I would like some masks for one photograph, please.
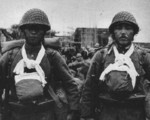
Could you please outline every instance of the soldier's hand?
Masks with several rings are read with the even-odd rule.
[[[70,114],[67,115],[67,120],[72,120],[72,115]]]

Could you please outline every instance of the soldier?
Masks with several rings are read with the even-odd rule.
[[[81,120],[93,120],[95,117],[99,120],[146,120],[146,117],[150,118],[149,117],[150,112],[147,110],[150,110],[149,105],[150,98],[148,85],[150,78],[150,54],[146,52],[142,49],[133,44],[134,37],[139,31],[139,27],[134,17],[130,12],[123,11],[116,14],[113,19],[111,24],[109,27],[109,31],[111,34],[113,39],[113,43],[109,46],[97,51],[92,60],[88,73],[85,85],[83,89],[82,99],[81,106]],[[145,102],[146,104],[146,112],[145,109]]]
[[[52,49],[48,48],[44,48],[43,44],[46,31],[50,30],[50,24],[47,15],[42,10],[38,9],[31,9],[25,13],[20,23],[20,28],[23,33],[25,37],[25,42],[21,48],[20,47],[14,48],[4,53],[0,60],[0,90],[1,96],[4,90],[4,98],[1,103],[2,113],[2,119],[21,120],[67,120],[67,112],[69,112],[69,120],[77,119],[75,115],[76,115],[78,108],[78,102],[79,100],[78,95],[78,91],[72,76],[71,75],[67,66],[63,59],[58,52]],[[63,104],[55,93],[57,87],[57,83],[63,83],[63,89],[67,95],[67,102],[69,102],[69,107],[70,111],[60,111],[55,112],[56,108],[63,109]],[[61,117],[58,115],[62,115]]]

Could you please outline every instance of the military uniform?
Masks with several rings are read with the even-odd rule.
[[[77,111],[78,109],[78,102],[79,100],[77,87],[72,77],[66,64],[61,56],[58,52],[54,50],[49,48],[45,49],[44,48],[45,52],[39,65],[39,66],[43,70],[46,83],[45,86],[41,85],[43,86],[43,90],[42,95],[32,98],[32,96],[28,96],[31,98],[22,100],[19,95],[21,95],[21,93],[26,93],[28,91],[22,91],[26,89],[23,89],[18,95],[18,89],[16,86],[17,82],[16,81],[16,77],[15,77],[17,73],[14,70],[20,61],[24,59],[23,50],[23,48],[17,47],[4,53],[0,60],[0,81],[1,97],[4,90],[4,99],[2,103],[1,101],[2,111],[2,116],[4,120],[6,119],[15,120],[59,120],[62,113],[58,113],[56,109],[57,102],[56,101],[52,94],[50,94],[49,86],[51,86],[52,90],[51,91],[55,92],[57,88],[57,83],[61,81],[63,85],[62,86],[67,95],[68,102],[68,106],[70,111]],[[42,25],[43,29],[46,31],[50,29],[50,25],[47,17],[45,13],[42,11],[38,9],[32,9],[28,11],[27,11],[23,17],[20,24],[20,28],[23,29],[27,26],[31,24],[38,25]],[[38,55],[41,50],[43,46],[41,45],[34,46],[34,47],[29,45],[25,43],[24,45],[24,49],[26,52],[27,59],[30,61],[33,60],[33,62],[37,59]],[[32,73],[36,72],[36,68],[32,68],[30,69],[27,65],[24,69],[25,73]],[[67,112],[66,112],[67,111],[63,112],[63,118],[60,119],[67,119],[68,110]],[[31,92],[34,91],[36,86],[33,85],[30,89],[31,89]],[[28,82],[24,83],[23,85],[18,87],[25,88],[21,86],[28,84],[30,80],[29,78]],[[61,107],[62,110],[62,106],[57,106],[57,107]]]
[[[50,68],[46,65],[49,64],[48,59],[46,55],[45,56],[42,61],[41,65],[45,73],[46,73],[47,79],[51,85],[54,89],[58,86],[57,85],[56,83],[59,81],[55,81],[53,80],[51,75],[52,73],[53,72],[53,76],[57,76],[59,77],[55,77],[56,79],[54,80],[62,80],[64,81],[66,86],[65,85],[65,89],[70,95],[68,96],[70,103],[70,105],[71,109],[75,110],[77,109],[78,99],[76,86],[73,79],[68,71],[68,69],[66,65],[61,58],[59,53],[55,51],[51,50],[47,51],[51,54],[53,54],[53,61],[52,59],[53,64],[51,65],[54,65],[49,67],[53,67],[53,70],[52,72],[51,69],[47,69]],[[6,68],[7,68],[7,64],[9,60],[8,61],[9,52],[11,51],[7,52],[2,56],[0,63],[1,63],[1,76],[3,76],[3,79],[1,79],[1,84],[6,90],[5,86],[8,86],[5,84],[10,84],[6,82],[7,80],[8,79],[4,77],[7,77],[8,72]],[[27,53],[30,58],[35,59],[36,55],[37,55],[37,51],[39,51],[39,48],[32,48],[26,47],[27,49]],[[13,73],[13,70],[15,65],[22,57],[21,58],[21,53],[19,49],[15,51],[18,53],[13,53],[13,54],[17,54],[12,64],[11,73]],[[16,93],[12,93],[10,97],[8,97],[12,99],[10,101],[18,102],[16,98],[17,97],[13,95]],[[48,99],[53,99],[48,97],[50,95],[45,95],[47,96],[44,96],[43,100]],[[11,82],[10,85],[11,88],[13,85],[13,79],[10,79],[12,80],[7,82]],[[30,55],[30,51],[35,54]],[[51,105],[50,109],[54,107],[53,106],[51,103],[52,107]],[[60,73],[59,76],[56,74]],[[12,74],[11,74],[12,76],[14,75]],[[76,99],[76,100],[74,99],[75,97]],[[37,113],[36,116],[37,118]],[[11,55],[13,56],[15,55]],[[14,91],[13,89],[12,91]],[[41,112],[40,110],[39,112]]]
[[[141,49],[132,43],[129,46],[126,50],[116,45],[115,39],[112,44],[96,52],[96,53],[92,59],[90,67],[87,76],[85,85],[83,89],[81,104],[81,117],[85,119],[88,118],[94,118],[100,120],[146,120],[146,117],[149,117],[149,103],[150,99],[149,94],[149,90],[146,90],[146,86],[148,86],[150,78],[149,73],[150,75],[150,54]],[[135,66],[135,70],[138,74],[139,75],[134,78],[136,79],[135,86],[131,91],[130,88],[132,85],[132,79],[130,82],[128,75],[123,71],[125,70],[121,71],[116,70],[108,72],[105,76],[105,81],[100,79],[102,74],[109,66],[110,65],[114,65],[116,62],[116,58],[115,51],[112,46],[117,46],[118,51],[120,55],[125,56],[124,54],[130,49],[133,44],[133,51],[129,58],[133,64],[134,68]],[[117,25],[122,23],[132,25],[134,32],[134,34],[138,34],[139,28],[132,14],[123,11],[123,12],[118,13],[114,18],[109,28],[110,33],[114,34],[114,27]],[[123,81],[121,84],[122,78],[120,80],[119,77],[120,72],[123,77]],[[147,103],[146,106],[146,112],[145,109],[145,103]],[[110,78],[114,78],[113,82]],[[112,67],[111,67],[110,69],[116,69]],[[117,28],[120,30],[122,28]],[[113,74],[113,73],[113,72],[117,74]]]
[[[143,76],[147,76],[147,79],[150,79],[148,74],[150,74],[150,54],[144,52],[143,61],[146,63],[142,63],[142,62],[139,58],[141,54],[138,53],[139,49],[137,47],[136,49],[132,55],[131,58],[132,59],[136,69],[140,75],[137,80],[136,86],[133,93],[129,98],[124,101],[119,100],[112,98],[111,93],[108,93],[107,87],[106,87],[104,83],[99,81],[99,77],[102,72],[102,70],[108,66],[109,64],[113,63],[114,59],[115,59],[113,51],[106,55],[105,59],[103,64],[103,62],[102,57],[104,53],[105,50],[98,51],[95,55],[92,61],[91,66],[88,73],[87,80],[85,87],[83,91],[82,104],[82,115],[83,117],[94,116],[95,108],[102,104],[102,108],[100,108],[101,111],[99,120],[116,120],[117,118],[122,120],[126,120],[128,117],[136,120],[144,120],[145,116],[144,106],[144,102],[145,96],[144,98],[145,92],[143,86],[145,82],[146,78]],[[146,66],[145,70],[142,65]],[[94,79],[93,80],[93,75],[95,75]],[[98,102],[93,102],[96,100]],[[96,105],[94,104],[97,103]],[[133,118],[131,117],[134,116]]]

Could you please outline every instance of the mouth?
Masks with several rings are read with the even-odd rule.
[[[37,39],[37,37],[30,37],[31,40],[33,40]]]
[[[127,41],[127,37],[120,37],[120,40],[125,41]]]

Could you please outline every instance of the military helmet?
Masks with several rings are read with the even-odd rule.
[[[134,29],[135,34],[137,34],[139,31],[139,27],[136,21],[136,20],[132,14],[126,11],[122,11],[122,12],[117,13],[114,17],[110,26],[109,27],[109,32],[112,33],[113,33],[114,27],[118,24],[123,23],[127,23],[132,25]]]
[[[48,29],[49,31],[51,27],[47,16],[44,12],[44,11],[41,10],[36,8],[34,8],[29,10],[24,14],[24,15],[21,20],[20,23],[20,29],[23,29],[26,25],[37,24],[42,25],[47,32]]]

